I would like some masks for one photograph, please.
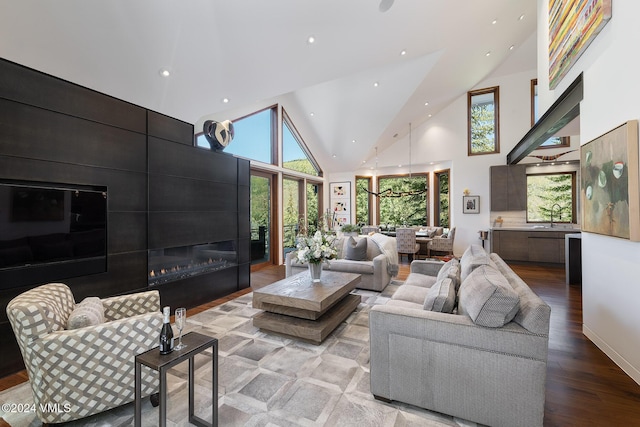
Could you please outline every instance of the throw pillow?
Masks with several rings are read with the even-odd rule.
[[[104,323],[104,310],[102,302],[99,297],[87,297],[77,305],[70,315],[67,322],[67,329],[71,330]]]
[[[483,265],[488,265],[490,262],[490,256],[480,245],[472,244],[464,252],[460,260],[460,278],[463,283],[469,274],[477,267]]]
[[[466,314],[478,325],[489,327],[501,327],[513,320],[519,309],[519,297],[506,278],[498,271],[488,265],[482,265],[473,270],[460,287],[458,307],[460,314]]]
[[[460,267],[458,259],[453,258],[445,263],[438,272],[436,281],[440,281],[448,277],[453,281],[456,291],[460,285]]]
[[[444,279],[436,282],[429,290],[425,298],[423,306],[425,310],[447,313],[452,313],[455,305],[456,292],[455,291],[455,286],[453,282],[450,278],[444,278]]]
[[[363,261],[367,260],[367,238],[359,239],[356,243],[356,240],[350,235],[348,242],[347,240],[345,259],[350,260],[359,261]]]

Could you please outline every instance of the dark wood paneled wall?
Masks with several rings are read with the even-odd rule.
[[[177,283],[168,283],[159,287],[164,304],[191,306],[228,294],[249,285],[249,162],[224,154],[193,147],[193,125],[19,65],[0,59],[0,179],[106,186],[108,190],[108,247],[106,272],[63,280],[71,287],[77,302],[87,296],[108,296],[147,290],[147,248],[158,248],[227,240],[236,241],[241,262],[239,267]],[[7,301],[24,291],[39,284],[25,282],[0,292],[0,348],[4,349],[0,363],[0,377],[22,369],[22,360],[5,312]],[[197,301],[183,298],[184,294],[194,294],[193,289],[199,289]]]

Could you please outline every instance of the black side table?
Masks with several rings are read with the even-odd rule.
[[[168,369],[188,359],[189,363],[188,377],[189,389],[189,422],[195,425],[206,427],[218,427],[218,340],[196,332],[190,332],[182,336],[183,343],[188,346],[181,350],[175,350],[167,355],[160,355],[157,347],[135,356],[135,427],[141,427],[141,369],[143,365],[158,371],[160,376],[159,397],[159,427],[166,427],[166,394],[167,390],[166,373]],[[212,360],[212,423],[208,423],[194,414],[194,372],[195,368],[194,357],[211,346],[213,355]]]

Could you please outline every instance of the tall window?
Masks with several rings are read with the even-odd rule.
[[[320,202],[319,198],[322,193],[322,186],[319,184],[311,183],[307,183],[306,193],[307,209],[307,226],[309,231],[312,232],[318,229],[319,221],[321,217],[321,209]]]
[[[283,246],[285,255],[289,251],[295,249],[295,238],[299,230],[299,222],[302,217],[300,209],[300,188],[299,181],[295,179],[284,178],[283,180]]]
[[[556,173],[527,175],[527,222],[550,222],[553,213],[553,222],[560,222],[571,223],[576,222],[576,193],[575,189],[576,185],[576,176],[575,172]]]
[[[394,176],[380,177],[378,183],[379,194],[378,199],[379,214],[378,216],[380,224],[399,225],[428,225],[427,186],[427,175],[421,174],[410,177]]]
[[[316,176],[320,175],[319,168],[308,151],[287,115],[283,112],[282,134],[283,156],[283,167],[289,169],[305,173]]]
[[[372,197],[369,191],[372,191],[372,177],[357,177],[355,182],[356,188],[356,224],[372,225],[372,213],[371,208]]]
[[[232,141],[225,150],[225,152],[237,155],[237,156],[270,164],[274,163],[273,159],[275,135],[274,132],[277,115],[276,107],[272,107],[258,112],[242,118],[233,120],[234,130],[234,137]],[[196,139],[197,146],[209,148],[209,144],[203,134],[199,134]]]
[[[434,212],[435,218],[434,225],[437,226],[449,228],[450,224],[449,215],[450,215],[449,208],[450,199],[449,186],[450,171],[448,170],[435,172],[434,179],[434,183],[435,191],[433,192],[434,196]]]
[[[532,126],[537,122],[540,117],[540,114],[538,104],[538,90],[537,79],[531,79],[531,124]],[[538,148],[545,148],[568,147],[570,146],[570,137],[551,137],[540,145]]]
[[[270,260],[272,211],[271,206],[271,184],[272,178],[267,174],[252,172],[251,179],[251,199],[250,203],[251,211],[250,215],[251,219],[251,260],[252,264],[267,262]]]
[[[468,154],[473,155],[499,153],[499,87],[490,88],[468,92]]]

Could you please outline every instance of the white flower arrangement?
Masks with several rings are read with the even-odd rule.
[[[336,238],[334,234],[321,232],[323,231],[317,230],[314,235],[310,237],[302,234],[297,236],[297,258],[299,262],[316,264],[333,259],[337,256],[337,251],[334,245]]]

